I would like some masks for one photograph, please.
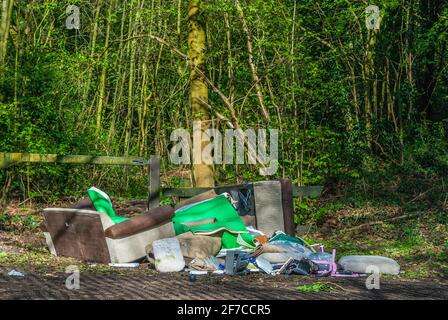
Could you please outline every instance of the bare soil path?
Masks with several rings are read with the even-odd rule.
[[[322,300],[351,299],[448,299],[448,280],[443,279],[429,280],[408,280],[391,278],[381,279],[379,290],[367,290],[365,284],[366,278],[320,278],[297,276],[270,276],[258,274],[231,277],[219,275],[202,276],[191,282],[187,273],[162,274],[147,270],[132,270],[116,273],[80,272],[80,288],[76,290],[68,290],[64,284],[68,275],[62,272],[26,273],[24,277],[13,277],[6,275],[10,268],[0,267],[0,299],[170,299],[208,300],[213,299],[285,299],[289,300],[312,299]],[[317,292],[299,292],[296,287],[316,283],[323,282],[333,290]]]

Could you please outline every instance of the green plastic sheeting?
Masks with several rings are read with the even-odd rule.
[[[117,216],[114,211],[112,203],[108,195],[102,191],[92,186],[87,192],[95,208],[99,212],[106,213],[115,224],[128,220],[128,218]]]
[[[222,232],[222,246],[227,249],[243,247],[251,248],[255,247],[253,236],[249,232],[233,206],[229,202],[224,194],[199,203],[198,204],[177,210],[172,220],[173,222],[176,235],[191,231],[193,234],[210,235]]]
[[[268,242],[279,241],[277,240],[283,241],[287,241],[300,244],[301,245],[305,245],[305,241],[302,239],[298,237],[293,237],[288,235],[283,232],[278,232],[268,240],[270,241]]]

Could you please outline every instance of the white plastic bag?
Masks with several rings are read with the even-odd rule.
[[[289,241],[280,240],[276,240],[268,243],[268,244],[276,247],[281,250],[281,252],[273,253],[264,253],[260,256],[267,260],[271,263],[285,263],[289,258],[293,258],[295,260],[301,260],[308,257],[312,252],[312,251],[298,243],[296,243]]]
[[[152,249],[154,256],[155,264],[155,268],[160,272],[177,272],[182,271],[185,267],[185,262],[180,246],[179,242],[177,238],[167,238],[165,239],[157,240],[152,243]]]

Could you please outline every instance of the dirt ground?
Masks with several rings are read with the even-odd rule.
[[[244,276],[224,276],[220,275],[200,276],[194,282],[190,279],[187,273],[161,274],[146,269],[122,271],[118,273],[110,274],[95,272],[80,272],[79,289],[70,290],[66,288],[66,280],[69,275],[62,272],[30,273],[25,273],[24,277],[12,277],[7,275],[8,268],[0,267],[0,299],[121,299],[151,299],[171,300],[175,299],[198,300],[238,300],[242,299],[261,300],[267,299],[298,300],[310,299],[327,300],[391,299],[395,300],[410,299],[448,299],[448,280],[427,281],[404,280],[387,278],[380,280],[380,289],[367,289],[365,284],[366,278],[321,278],[297,276],[271,276],[259,274],[252,274]],[[327,289],[317,292],[300,292],[297,288],[317,283],[323,283]]]
[[[431,260],[427,253],[411,252],[412,259],[402,257],[403,249],[397,252],[395,257],[400,263],[403,269],[399,276],[381,276],[380,281],[380,289],[366,289],[366,278],[348,278],[326,277],[322,278],[297,276],[270,276],[262,274],[251,274],[243,276],[208,275],[190,279],[188,273],[163,274],[155,272],[145,262],[135,269],[118,269],[100,265],[89,265],[73,259],[51,256],[46,247],[43,235],[38,226],[42,219],[40,215],[41,207],[24,208],[17,206],[9,206],[8,215],[3,215],[3,231],[0,227],[0,300],[11,299],[175,299],[205,300],[216,299],[285,299],[289,300],[306,299],[330,300],[345,299],[448,299],[448,280],[445,261],[436,261],[433,272],[428,272]],[[347,245],[349,254],[353,248],[367,254],[376,254],[384,252],[395,253],[386,247],[372,251],[368,246],[377,243],[373,238],[364,243],[359,240],[355,243],[346,242],[328,243],[336,246],[341,254]],[[69,275],[64,272],[69,265],[80,266],[80,287],[77,291],[67,289],[65,283]],[[144,203],[135,201],[120,208],[120,212],[124,212],[127,217],[137,214],[144,209]],[[7,275],[12,269],[23,273],[24,277],[15,277]]]

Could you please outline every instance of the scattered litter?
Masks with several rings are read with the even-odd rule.
[[[231,250],[227,252],[227,253],[225,261],[225,273],[229,275],[243,274],[247,272],[247,266],[249,262],[249,257],[248,253],[243,251],[237,250]]]
[[[255,240],[254,241],[258,244],[266,244],[268,242],[268,238],[264,235],[260,235],[260,236],[255,237]]]
[[[135,268],[139,267],[140,264],[138,263],[109,263],[110,268],[111,267],[122,268]]]
[[[24,277],[25,275],[24,273],[20,272],[17,271],[13,269],[14,270],[11,270],[8,274],[8,276],[17,277]]]
[[[189,273],[189,281],[191,282],[195,282],[197,279],[199,277],[208,275],[208,272],[206,271],[191,270]]]
[[[284,266],[279,273],[290,274],[303,275],[305,276],[310,274],[311,273],[315,273],[316,270],[317,272],[317,266],[313,264],[313,262],[307,259],[298,260],[292,259],[293,260],[290,259]]]
[[[287,266],[294,260],[293,258],[289,258],[283,265],[279,265],[279,264],[273,266],[274,271],[275,269],[275,274],[281,274],[285,271]]]
[[[201,271],[214,271],[217,269],[213,263],[207,258],[195,258],[188,265],[190,269]]]
[[[285,232],[281,231],[277,231],[273,233],[269,240],[270,243],[276,241],[281,241],[288,242],[297,243],[301,245],[305,245],[305,241],[302,239],[297,237],[293,237],[286,234]]]
[[[214,274],[223,275],[225,273],[224,270],[217,270],[212,273]]]
[[[321,275],[327,275],[325,274],[334,275],[336,271],[337,273],[337,266],[334,260],[335,260],[335,252],[331,254],[324,252],[324,248],[323,245],[320,245],[320,252],[316,252],[309,255],[309,259],[317,266],[317,273]]]
[[[189,281],[191,282],[195,282],[197,280],[197,276],[193,274],[189,274]]]
[[[228,252],[236,250],[234,249],[226,249],[224,248],[220,250],[216,256],[218,258],[224,258],[226,257]],[[248,253],[254,251],[250,249],[241,248],[237,250],[240,251],[246,252]]]
[[[275,241],[269,241],[268,246],[269,244],[269,252],[263,253],[261,256],[268,260],[271,263],[284,263],[290,258],[297,260],[301,260],[308,257],[312,252],[312,251],[297,242],[293,242],[288,240],[277,240]]]
[[[260,256],[256,258],[256,263],[258,267],[266,273],[268,274],[272,274],[273,272],[273,268],[270,262],[266,259]]]
[[[207,271],[203,271],[193,270],[188,273],[191,275],[195,275],[199,276],[203,275],[207,275],[208,273]]]
[[[248,226],[247,229],[251,235],[252,234],[254,237],[258,237],[262,236],[266,237],[264,233],[258,230],[257,230],[252,226]]]
[[[231,275],[245,275],[249,273],[260,272],[270,275],[295,275],[341,276],[359,277],[376,271],[388,274],[399,274],[400,266],[395,260],[379,256],[344,256],[336,264],[336,252],[334,248],[331,253],[325,252],[323,244],[309,244],[304,239],[290,235],[281,230],[275,231],[272,226],[268,228],[270,237],[263,227],[261,231],[252,226],[246,226],[254,223],[259,227],[259,220],[255,220],[254,212],[250,207],[251,192],[246,193],[236,192],[224,193],[211,190],[195,198],[195,202],[187,201],[176,209],[170,208],[173,214],[168,218],[161,218],[156,215],[151,216],[157,223],[162,222],[170,225],[171,231],[168,235],[162,232],[146,243],[133,244],[131,250],[139,250],[143,244],[149,262],[160,272],[176,272],[185,271],[189,273],[189,281],[194,282],[200,277],[210,274]],[[88,192],[90,199],[97,211],[105,212],[116,225],[128,219],[115,215],[110,198],[102,191],[93,187]],[[135,259],[129,259],[119,263],[109,263],[109,267],[122,268],[137,268],[141,264],[128,261],[140,261]],[[298,291],[315,290],[325,290],[321,283],[316,285],[299,287]],[[23,273],[11,270],[8,276],[25,277]],[[0,257],[7,254],[0,247]],[[263,204],[269,206],[269,198]]]
[[[224,264],[222,264],[218,258],[214,256],[209,256],[208,259],[209,262],[214,266],[216,270],[224,270],[225,267]]]
[[[333,249],[330,261],[328,256],[323,254],[324,253],[324,248],[322,245],[320,249],[322,254],[316,256],[326,260],[311,260],[317,267],[316,273],[321,276],[325,276],[348,277],[358,277],[364,275],[361,273],[355,273],[350,271],[344,270],[339,270],[338,266],[336,262],[336,251],[337,250]],[[314,257],[311,254],[310,257]]]

